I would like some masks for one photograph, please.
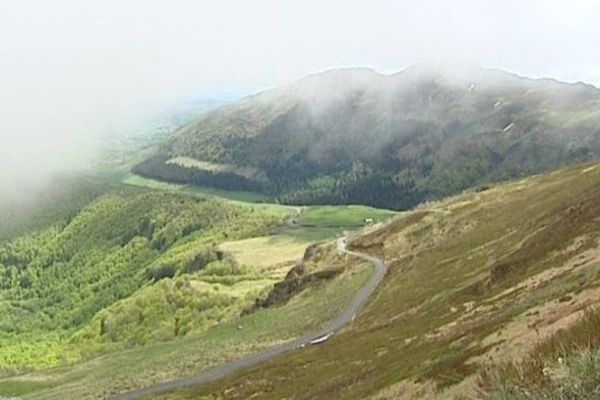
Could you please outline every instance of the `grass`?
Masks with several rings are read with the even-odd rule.
[[[587,305],[600,300],[597,288],[600,284],[600,252],[596,249],[600,236],[600,168],[592,168],[589,164],[496,187],[483,192],[467,193],[402,215],[396,220],[355,239],[352,246],[377,254],[388,260],[390,270],[378,292],[353,324],[322,347],[288,355],[219,381],[158,397],[164,399],[244,399],[259,394],[261,399],[297,398],[302,399],[340,398],[347,399],[380,399],[401,397],[402,392],[398,385],[409,383],[430,390],[437,399],[473,395],[475,387],[472,383],[489,360],[512,360],[526,354],[541,337],[567,328],[575,315]],[[396,393],[386,398],[384,393]]]
[[[371,219],[373,223],[377,223],[382,222],[397,214],[396,212],[364,206],[351,206],[319,206],[311,207],[302,213],[299,219],[299,223],[306,226],[326,228],[358,228],[367,225],[366,220]]]
[[[327,229],[355,229],[367,225],[366,220],[371,219],[374,224],[384,221],[398,214],[393,211],[374,208],[366,206],[351,205],[345,206],[319,206],[301,207],[287,206],[269,203],[271,199],[266,196],[257,193],[240,191],[229,191],[191,185],[184,185],[155,180],[130,173],[117,179],[125,184],[166,191],[180,192],[193,195],[206,196],[214,196],[224,199],[244,204],[249,203],[256,203],[255,206],[266,208],[283,215],[297,212],[299,215],[296,222],[299,227]]]
[[[3,382],[0,386],[0,396],[12,397],[15,396],[24,396],[28,394],[39,390],[51,388],[52,384],[41,382],[30,381],[28,382],[15,381],[11,382]]]
[[[170,192],[203,198],[214,198],[217,200],[244,207],[251,207],[271,216],[282,219],[290,216],[298,212],[298,208],[296,207],[282,205],[269,202],[271,199],[258,193],[239,191],[230,191],[191,185],[183,185],[146,178],[130,173],[125,175],[120,175],[113,177],[113,180],[118,183],[137,187],[141,187],[159,191]]]
[[[234,191],[222,190],[213,188],[190,185],[183,185],[155,180],[129,173],[124,176],[120,177],[120,181],[125,184],[161,190],[166,190],[182,192],[195,195],[214,196],[225,199],[248,203],[264,203],[269,202],[270,198],[259,193],[244,191]]]
[[[229,191],[190,185],[182,185],[146,178],[131,173],[114,179],[125,184],[170,192],[183,193],[201,197],[212,196],[238,205],[254,207],[265,213],[281,218],[288,218],[288,224],[280,226],[272,232],[277,238],[281,235],[292,238],[296,241],[303,243],[316,242],[330,240],[338,236],[343,229],[357,229],[371,224],[364,222],[368,219],[372,219],[374,224],[382,222],[396,215],[395,211],[377,209],[365,206],[320,206],[298,207],[269,203],[269,198],[260,194],[249,192]]]
[[[209,171],[215,173],[232,173],[250,179],[260,179],[261,170],[251,167],[244,167],[231,164],[220,164],[197,160],[187,157],[176,157],[165,162],[168,164],[173,164],[188,168],[197,169],[203,171]]]
[[[178,341],[137,348],[105,356],[83,364],[37,372],[15,378],[0,380],[1,393],[10,396],[20,395],[25,399],[88,399],[154,383],[159,380],[166,380],[192,374],[210,366],[256,351],[271,344],[290,339],[318,327],[338,314],[370,276],[371,266],[360,265],[330,282],[313,287],[293,298],[284,306],[262,310],[231,323],[218,326],[200,334],[187,337]]]
[[[23,396],[27,398],[89,398],[105,395],[105,390],[116,391],[147,384],[153,381],[182,376],[314,329],[337,314],[367,278],[369,267],[358,265],[333,281],[304,290],[283,307],[263,310],[239,320],[240,312],[279,281],[302,256],[309,243],[331,240],[344,228],[361,227],[366,217],[379,221],[394,213],[365,207],[322,207],[300,208],[261,202],[268,199],[250,193],[218,191],[159,182],[132,175],[111,177],[113,188],[78,214],[72,215],[63,223],[33,237],[26,236],[11,244],[7,254],[0,251],[10,270],[14,254],[37,267],[65,252],[85,250],[85,255],[68,256],[61,270],[69,270],[72,262],[85,279],[89,279],[87,269],[91,264],[102,277],[93,278],[99,284],[116,270],[133,265],[140,278],[133,288],[128,284],[130,276],[119,280],[131,292],[114,300],[110,292],[100,293],[103,307],[88,320],[77,317],[78,327],[55,331],[51,338],[45,333],[32,330],[32,336],[11,335],[0,338],[3,375],[16,377],[0,380],[0,395]],[[227,260],[209,263],[203,271],[191,273],[186,269],[201,251],[209,255],[217,247],[225,251]],[[99,301],[70,301],[79,294],[78,274],[72,274],[70,278],[59,280],[73,286],[62,291],[70,306],[83,305],[88,309]],[[175,276],[145,285],[146,273],[158,274],[172,268]],[[39,289],[36,294],[17,305],[34,311]],[[208,230],[201,209],[215,207]],[[51,282],[45,274],[55,268],[33,273],[40,281]],[[324,217],[327,223],[305,222]],[[132,359],[136,364],[136,371],[130,371]],[[52,272],[52,279],[59,278],[60,272]],[[308,219],[300,220],[305,211]]]
[[[574,324],[568,328],[558,332],[541,342],[523,359],[489,366],[482,372],[477,381],[479,398],[486,400],[516,400],[539,399],[557,400],[596,399],[600,396],[600,308],[593,307],[586,310],[582,317]]]
[[[292,227],[288,226],[283,226],[273,232],[277,235],[282,235],[295,238],[294,240],[307,243],[312,242],[320,242],[330,240],[338,237],[341,233],[339,228],[331,227],[317,227],[295,226]]]
[[[89,245],[104,237],[132,241],[113,255],[107,249],[93,257],[108,256],[106,268],[128,262],[131,253],[145,247],[145,238],[129,235],[153,226],[150,249],[166,248],[162,253],[148,253],[142,262],[146,271],[159,274],[168,267],[174,270],[175,276],[141,286],[125,297],[105,307],[73,334],[57,334],[56,339],[43,344],[40,337],[24,338],[18,343],[13,335],[2,342],[4,354],[14,366],[27,364],[33,371],[5,367],[4,376],[15,375],[0,381],[3,395],[18,395],[27,398],[91,398],[146,385],[153,382],[187,375],[314,329],[338,314],[369,276],[370,266],[357,265],[333,281],[310,286],[283,306],[262,310],[240,319],[241,310],[249,306],[285,276],[291,267],[301,258],[308,244],[333,239],[348,220],[345,212],[333,213],[335,207],[324,207],[334,226],[314,226],[291,222],[304,212],[314,210],[267,203],[247,203],[235,195],[225,199],[200,189],[164,183],[128,175],[125,189],[107,194],[63,227],[39,237],[34,247],[26,240],[12,250],[20,252],[20,246],[45,248],[50,238],[58,237],[74,249],[89,249]],[[205,223],[195,224],[195,207],[218,207],[208,230]],[[187,269],[200,252],[210,259],[204,269],[191,273]],[[326,255],[326,259],[310,266],[310,271],[341,262]],[[225,261],[213,261],[216,248],[225,251]],[[150,217],[149,224],[137,217],[140,210]],[[71,236],[83,242],[76,245],[68,241]],[[201,234],[193,230],[201,226],[206,228]],[[334,247],[326,245],[322,249],[329,249],[336,255]],[[131,362],[136,363],[136,371],[131,371]],[[28,358],[34,358],[41,363],[31,363]],[[44,260],[45,249],[39,257]]]
[[[261,271],[263,271],[274,268],[273,272],[280,274],[286,274],[293,263],[301,259],[309,242],[303,240],[299,240],[297,236],[287,235],[274,235],[268,236],[258,237],[236,241],[223,243],[220,248],[230,253],[240,265],[251,266]]]

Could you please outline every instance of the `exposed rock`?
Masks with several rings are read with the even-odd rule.
[[[344,271],[344,267],[333,267],[307,274],[305,264],[298,264],[289,271],[283,281],[276,283],[266,298],[257,298],[253,306],[242,311],[241,315],[248,315],[259,309],[274,306],[282,305],[286,303],[295,295],[307,288],[311,285],[321,281],[333,279]]]

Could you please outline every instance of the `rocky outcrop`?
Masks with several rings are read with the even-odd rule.
[[[307,273],[305,264],[301,263],[293,267],[287,274],[284,280],[275,284],[273,288],[269,293],[266,298],[257,298],[252,306],[246,309],[242,312],[242,316],[252,313],[262,308],[266,308],[285,304],[294,296],[314,284],[333,279],[344,271],[344,267],[334,267],[328,268],[311,273]]]

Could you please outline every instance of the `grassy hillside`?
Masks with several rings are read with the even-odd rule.
[[[129,185],[169,191],[182,192],[189,194],[196,194],[204,196],[214,196],[225,199],[251,203],[258,203],[269,202],[270,198],[259,193],[243,191],[222,190],[208,187],[204,187],[192,185],[170,183],[147,178],[133,174],[127,174],[119,178],[119,182]]]
[[[333,278],[318,280],[276,307],[263,308],[240,318],[239,313],[231,318],[223,318],[220,324],[206,329],[194,329],[176,340],[164,341],[151,341],[144,346],[137,345],[80,363],[68,364],[0,379],[0,396],[21,396],[26,399],[91,399],[195,373],[203,369],[241,356],[319,328],[333,317],[337,316],[371,274],[371,266],[361,264],[346,267],[344,260],[338,256],[334,245],[330,244],[320,247],[302,261],[307,275],[341,267],[342,272]],[[302,256],[307,243],[291,236],[277,235],[224,242],[219,248],[231,253],[232,261],[245,271],[251,270],[256,275],[279,281]],[[132,302],[138,306],[137,312],[133,314],[136,324],[123,326],[128,330],[140,331],[139,313],[143,313],[145,320],[152,319],[163,302],[144,295],[145,290],[160,290],[177,285],[187,274],[174,280],[166,278],[157,284],[144,288],[122,302],[112,318],[125,318],[132,315],[127,308]],[[208,286],[207,274],[193,274],[191,278],[191,286],[199,285],[197,295],[202,302],[214,289]],[[225,283],[212,283],[222,295],[249,288],[248,281],[238,281],[232,285]],[[153,333],[166,326],[170,333],[174,314],[160,315],[162,323],[154,326]],[[81,343],[86,346],[98,345],[96,341],[81,336],[89,333],[86,327],[75,336],[75,341],[86,339]],[[166,296],[185,296],[189,288],[181,285]],[[212,278],[229,279],[238,276],[229,274]],[[101,325],[96,321],[88,326],[94,331]],[[267,254],[279,249],[285,250],[273,256]],[[114,308],[110,307],[98,315],[105,315]],[[140,303],[140,293],[146,302]]]
[[[600,393],[600,310],[597,305],[587,309],[575,323],[540,342],[531,352],[521,359],[489,365],[481,374],[476,383],[478,397],[485,400],[501,399],[510,400],[542,399],[559,400],[597,399]]]
[[[191,334],[177,341],[164,342],[117,352],[83,363],[39,371],[0,380],[0,396],[19,396],[24,399],[45,400],[76,399],[81,400],[102,398],[107,395],[147,386],[157,382],[194,374],[208,367],[240,357],[280,342],[294,338],[300,334],[318,328],[327,320],[339,314],[344,306],[370,275],[370,266],[361,266],[333,280],[308,289],[283,306],[266,309],[244,317],[232,323],[225,323],[197,334]]]
[[[536,363],[524,385],[509,368],[500,378],[500,382],[512,382],[512,388],[534,388],[535,378],[547,373],[539,368],[546,362],[552,375],[546,379],[556,379],[557,355],[563,354],[570,369],[554,387],[569,383],[572,390],[580,382],[599,384],[593,373],[597,348],[597,313],[580,320],[586,309],[600,300],[600,223],[597,217],[600,212],[600,166],[583,165],[478,192],[469,193],[405,213],[384,226],[357,237],[352,241],[352,247],[384,257],[390,269],[380,290],[351,326],[335,336],[324,346],[305,349],[208,385],[163,395],[160,399],[244,399],[254,396],[264,399],[296,398],[303,399],[341,398],[346,399],[440,399],[484,397],[477,389],[487,384],[490,399],[529,399],[542,397],[506,397],[498,380],[478,375],[486,366],[498,372],[500,363],[518,360],[541,343]]]
[[[143,177],[133,174],[127,174],[120,177],[119,182],[129,185],[174,193],[205,197],[211,197],[228,202],[232,204],[245,205],[249,203],[267,213],[277,215],[289,214],[284,224],[271,231],[273,235],[281,234],[284,238],[290,238],[297,243],[316,242],[330,239],[337,236],[345,229],[351,230],[379,223],[397,214],[395,211],[363,206],[351,205],[295,207],[271,203],[272,199],[254,192],[224,190],[194,185],[170,183]]]
[[[114,181],[78,212],[74,207],[68,217],[53,219],[49,226],[11,240],[0,246],[0,396],[21,396],[38,399],[88,399],[190,374],[317,328],[339,313],[368,277],[371,269],[368,265],[347,266],[330,242],[305,253],[305,249],[314,242],[333,239],[344,229],[362,227],[368,217],[378,222],[395,214],[390,211],[351,206],[298,208],[266,203],[247,203],[264,199],[243,194],[170,184],[128,175],[123,178],[124,185]],[[285,279],[301,259],[303,268],[297,279],[317,277],[281,298],[276,307],[252,309],[257,299],[265,299],[276,283]],[[134,371],[130,367],[133,359],[137,365]]]
[[[320,227],[356,228],[365,226],[367,224],[374,224],[382,222],[388,219],[397,213],[390,211],[361,206],[323,206],[309,208],[300,214],[299,223],[301,224]]]
[[[364,204],[391,209],[406,209],[424,201],[452,195],[472,186],[519,177],[553,169],[559,166],[598,158],[600,151],[600,91],[590,85],[561,83],[553,80],[531,80],[497,70],[481,69],[444,73],[422,66],[415,66],[396,74],[382,75],[367,69],[334,70],[308,77],[288,86],[249,97],[211,112],[175,132],[154,155],[134,168],[137,174],[180,183],[190,183],[224,189],[260,192],[289,204]]]

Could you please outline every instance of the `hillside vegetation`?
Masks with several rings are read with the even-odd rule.
[[[391,211],[351,206],[298,208],[266,203],[248,203],[241,200],[264,201],[247,193],[218,191],[160,182],[129,175],[122,178],[126,186],[115,182],[101,186],[103,190],[83,204],[84,196],[65,214],[51,214],[34,231],[6,241],[0,248],[0,395],[35,399],[92,399],[191,374],[319,328],[339,313],[369,276],[371,268],[367,265],[347,265],[330,242],[317,246],[314,242],[331,240],[343,230],[364,226],[367,220],[381,221],[393,215]],[[72,193],[78,201],[80,190]],[[76,186],[85,193],[86,185]]]
[[[355,399],[560,399],[588,398],[598,386],[598,312],[589,308],[600,301],[600,190],[600,166],[587,164],[480,191],[475,191],[405,213],[391,222],[356,237],[352,242],[353,248],[380,256],[389,264],[389,272],[379,290],[367,307],[350,326],[330,339],[325,346],[307,348],[210,384],[162,395],[160,399],[245,399],[254,396],[264,399],[313,399],[332,398]],[[588,397],[581,397],[585,387]]]
[[[261,292],[271,286],[276,278],[262,275],[237,264],[217,247],[221,242],[266,234],[271,226],[279,223],[283,215],[204,198],[133,189],[112,190],[91,203],[73,218],[38,232],[18,238],[0,247],[0,346],[0,370],[8,371],[57,364],[108,349],[114,344],[132,346],[167,340],[187,334],[191,329],[204,329],[237,314]]]
[[[218,251],[226,251],[229,266],[235,266],[235,271],[222,269],[223,263],[210,263],[198,272],[167,277],[154,284],[146,285],[127,298],[102,310],[60,349],[62,355],[93,348],[97,351],[118,350],[82,363],[61,359],[54,368],[40,368],[0,379],[0,396],[19,396],[25,399],[93,399],[196,373],[204,369],[260,350],[264,348],[318,329],[338,315],[371,275],[370,265],[348,265],[331,243],[310,247],[310,252],[304,250],[308,243],[302,234],[295,236],[289,227],[284,233],[238,240],[234,238],[217,246]],[[27,354],[31,359],[46,349],[34,341],[20,340],[19,349],[28,349],[28,343],[36,351]],[[260,307],[247,313],[257,298],[270,299],[267,293],[278,292],[277,301],[269,305],[265,300]],[[192,313],[192,326],[184,324],[190,308]],[[28,367],[34,366],[31,360],[19,355],[21,362],[29,362]],[[286,283],[273,290],[273,284],[282,280]],[[179,317],[180,335],[174,333]],[[123,349],[122,340],[127,340]]]
[[[168,181],[220,188],[259,192],[291,204],[364,204],[391,209],[406,209],[425,201],[455,194],[466,188],[550,170],[560,166],[598,158],[600,154],[600,90],[586,84],[567,84],[548,79],[534,80],[491,69],[472,69],[443,73],[421,64],[393,75],[382,75],[369,69],[341,69],[310,76],[291,85],[255,95],[215,110],[178,130],[165,141],[157,152],[134,168],[138,174]]]
[[[0,380],[0,396],[16,396],[29,400],[96,399],[161,382],[192,375],[206,368],[238,358],[320,328],[324,323],[338,315],[370,275],[371,271],[367,265],[353,267],[332,281],[324,281],[307,289],[279,307],[266,308],[229,323],[223,323],[199,333],[192,333],[176,341],[162,342],[112,353],[83,363],[42,370]]]
[[[585,310],[582,316],[573,325],[556,333],[538,344],[527,356],[520,359],[488,366],[477,380],[478,397],[485,400],[523,400],[534,399],[557,400],[590,400],[599,398],[600,394],[600,309],[596,305]]]
[[[8,194],[4,192],[0,193],[0,243],[5,242],[22,235],[47,228],[59,222],[72,218],[83,208],[93,200],[108,190],[111,186],[103,181],[94,177],[65,175],[54,177],[41,187],[37,189],[23,190],[18,193]]]

